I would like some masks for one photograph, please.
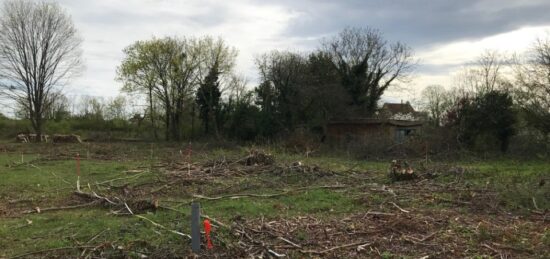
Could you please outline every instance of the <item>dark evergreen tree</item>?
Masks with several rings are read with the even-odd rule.
[[[487,141],[487,138],[496,138],[500,143],[500,150],[505,153],[508,148],[509,140],[516,132],[514,126],[516,122],[516,115],[513,106],[513,102],[511,96],[506,92],[494,91],[490,91],[468,102],[464,102],[459,113],[460,135],[463,141],[472,146],[478,141]]]
[[[277,91],[269,81],[263,81],[259,86],[254,89],[255,99],[255,103],[260,109],[258,120],[257,123],[259,127],[259,134],[263,136],[273,136],[282,126],[276,121],[277,113],[276,101],[278,96]]]
[[[220,103],[221,93],[219,83],[219,72],[217,64],[215,64],[210,70],[204,81],[200,86],[197,91],[196,97],[196,101],[198,105],[199,111],[199,116],[202,121],[205,133],[208,134],[210,133],[210,127],[212,126],[215,134],[218,135],[218,129],[217,127],[220,109]]]

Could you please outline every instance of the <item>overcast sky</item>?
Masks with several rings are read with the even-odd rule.
[[[488,49],[495,49],[510,53],[525,50],[538,37],[545,37],[550,31],[550,1],[544,0],[352,0],[345,1],[311,0],[285,0],[281,1],[243,0],[220,1],[206,0],[126,0],[122,1],[106,0],[63,0],[59,2],[72,17],[84,40],[83,46],[86,69],[82,76],[75,80],[67,89],[70,93],[97,96],[116,96],[122,84],[115,81],[116,68],[123,57],[122,49],[135,41],[164,36],[200,36],[205,35],[220,36],[239,50],[238,64],[236,70],[249,78],[251,87],[255,86],[257,75],[253,61],[255,55],[274,49],[304,51],[316,49],[321,39],[334,35],[347,26],[368,26],[379,29],[389,41],[401,41],[412,47],[419,62],[412,81],[406,86],[419,92],[425,85],[435,84],[450,85],[453,73]],[[396,93],[388,93],[387,98],[404,98]]]

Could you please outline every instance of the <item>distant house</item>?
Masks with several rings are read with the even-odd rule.
[[[423,124],[423,120],[424,115],[415,111],[413,107],[408,103],[385,103],[375,117],[371,118],[359,118],[337,119],[329,121],[327,128],[327,135],[330,140],[338,142],[348,142],[352,141],[357,142],[370,143],[374,141],[382,141],[394,143],[402,143],[409,137],[415,135],[421,128]]]

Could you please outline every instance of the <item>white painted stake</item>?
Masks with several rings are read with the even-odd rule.
[[[77,186],[77,191],[80,192],[81,192],[80,187],[80,176],[78,176],[77,179],[77,184],[76,182]]]
[[[77,191],[80,192],[80,157],[78,152],[76,155],[76,163],[77,179]]]

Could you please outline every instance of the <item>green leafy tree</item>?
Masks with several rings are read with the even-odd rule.
[[[195,81],[196,69],[200,60],[197,49],[196,39],[179,39],[166,37],[162,39],[155,39],[137,42],[125,49],[126,56],[118,70],[118,76],[125,84],[125,90],[131,92],[138,92],[146,90],[149,94],[149,98],[151,115],[151,119],[154,119],[153,111],[155,106],[152,102],[158,100],[164,110],[164,122],[166,130],[165,135],[166,140],[180,140],[181,135],[180,128],[180,124],[185,97],[190,94]]]
[[[117,69],[117,80],[121,81],[124,83],[122,91],[127,92],[145,93],[148,101],[148,108],[146,113],[150,120],[153,132],[154,139],[158,139],[157,126],[157,115],[155,101],[157,97],[155,85],[158,79],[152,65],[152,61],[149,55],[152,51],[150,49],[154,47],[152,42],[139,41],[123,49],[125,57],[121,65]]]
[[[198,38],[184,38],[180,39],[167,37],[162,39],[155,39],[134,43],[125,50],[126,56],[119,68],[119,79],[123,81],[127,90],[133,92],[145,92],[149,93],[150,108],[151,114],[155,106],[153,102],[158,101],[164,110],[163,114],[166,131],[166,139],[181,140],[183,118],[187,106],[192,105],[195,90],[204,82],[209,70],[216,64],[220,75],[226,75],[232,70],[237,53],[235,49],[227,46],[223,40],[209,37]]]

